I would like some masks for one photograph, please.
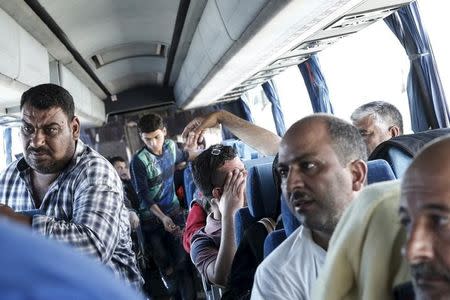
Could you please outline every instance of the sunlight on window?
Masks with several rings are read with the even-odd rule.
[[[267,98],[261,86],[257,86],[243,94],[242,98],[249,107],[251,112],[254,123],[259,126],[276,133],[276,130],[273,118],[271,106],[272,106],[270,102]]]
[[[280,101],[284,117],[286,129],[288,129],[291,125],[305,116],[313,113],[310,99],[300,72],[297,65],[292,67],[288,68],[283,72],[276,76],[272,79],[275,85]]]
[[[450,45],[448,42],[448,29],[447,25],[450,25],[450,22],[447,15],[450,8],[450,2],[446,1],[430,0],[425,1],[421,0],[418,4],[419,9],[425,31],[428,33],[430,41],[437,65],[438,65],[438,70],[446,96],[448,105],[450,103],[448,98],[450,97],[450,56],[447,54],[450,53]]]
[[[411,133],[411,126],[406,87],[407,76],[409,71],[409,61],[402,46],[384,22],[381,21],[351,36],[347,37],[325,50],[319,53],[319,58],[322,70],[328,86],[331,100],[335,114],[340,117],[350,121],[350,114],[359,106],[370,101],[382,100],[393,104],[400,110],[403,116],[405,133]]]

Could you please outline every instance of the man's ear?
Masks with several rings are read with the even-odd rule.
[[[167,130],[166,127],[164,127],[163,126],[162,131],[165,138],[167,134]]]
[[[356,160],[351,163],[352,181],[352,187],[353,191],[357,191],[361,190],[364,186],[366,181],[367,173],[367,169],[368,171],[367,165],[363,160],[359,159],[357,160]]]
[[[70,124],[70,127],[72,132],[73,138],[74,140],[78,140],[80,136],[80,122],[77,116],[74,116]]]
[[[400,135],[400,130],[398,126],[394,125],[389,128],[389,132],[391,136],[391,137],[395,137]]]

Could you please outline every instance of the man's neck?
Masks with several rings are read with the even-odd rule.
[[[314,231],[312,230],[311,232],[313,241],[322,248],[326,251],[328,250],[329,240],[330,242],[331,236],[332,234],[327,233],[322,231]]]
[[[38,172],[34,170],[32,170],[31,175],[31,181],[34,199],[36,208],[39,208],[50,186],[56,179],[59,175],[60,173],[43,174]]]

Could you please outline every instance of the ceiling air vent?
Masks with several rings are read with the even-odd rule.
[[[103,49],[91,57],[92,62],[95,64],[96,68],[99,68],[113,62],[129,58],[150,56],[165,57],[166,55],[166,46],[160,43],[131,43],[117,46],[111,48]]]
[[[348,33],[341,35],[328,37],[321,39],[307,41],[301,44],[290,51],[290,54],[294,55],[309,54],[315,53],[323,50],[329,46],[333,45],[334,44],[346,36],[352,34],[353,32],[349,33]]]
[[[300,64],[305,61],[310,57],[308,56],[290,56],[288,57],[284,57],[277,60],[270,64],[268,68],[279,68],[291,66]]]
[[[356,14],[352,14],[344,16],[325,28],[324,31],[348,28],[366,26],[386,17],[398,9],[402,5],[397,5],[390,7],[384,8],[371,11],[361,12]]]

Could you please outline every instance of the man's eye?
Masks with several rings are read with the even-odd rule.
[[[46,135],[50,136],[54,136],[58,133],[58,129],[56,128],[51,127],[49,128],[45,128],[45,130],[44,130]]]
[[[286,169],[278,169],[278,172],[281,178],[286,178],[288,174],[288,170]]]
[[[430,217],[432,221],[435,226],[440,226],[447,225],[449,222],[449,218],[445,216],[435,215],[430,216]]]
[[[305,162],[301,164],[301,168],[306,171],[309,171],[315,169],[317,167],[316,163],[312,162]]]
[[[34,131],[34,127],[26,125],[23,125],[22,128],[22,132],[27,135],[32,134]]]
[[[403,227],[408,228],[411,222],[410,218],[405,216],[401,216],[403,217],[400,217],[400,223]]]

